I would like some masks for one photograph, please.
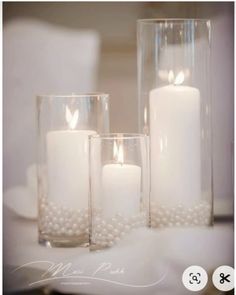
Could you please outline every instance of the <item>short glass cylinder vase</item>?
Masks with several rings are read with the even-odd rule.
[[[38,219],[39,243],[53,247],[65,247],[84,246],[88,245],[89,239],[89,231],[88,227],[89,223],[88,214],[89,186],[89,152],[88,141],[89,135],[109,131],[109,97],[105,94],[95,94],[74,95],[59,95],[37,96],[37,102],[38,124],[38,192],[39,208]]]
[[[90,208],[91,212],[90,235],[90,250],[97,250],[110,247],[120,240],[124,235],[129,233],[132,229],[147,226],[149,221],[149,177],[147,136],[138,134],[109,134],[105,135],[90,135]]]
[[[211,138],[212,134],[211,125],[211,83],[209,67],[210,57],[210,32],[211,28],[209,20],[193,19],[146,19],[138,21],[138,85],[139,107],[139,121],[140,131],[150,136],[151,204],[151,227],[180,226],[197,226],[211,225],[213,213],[212,160]]]

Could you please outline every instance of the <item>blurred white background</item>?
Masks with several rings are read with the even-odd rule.
[[[233,163],[234,79],[234,53],[233,46],[234,6],[233,2],[215,2],[208,3],[194,2],[188,3],[174,2],[92,3],[12,3],[8,2],[3,5],[4,22],[3,35],[4,47],[3,58],[4,69],[3,80],[4,103],[3,107],[4,131],[4,141],[3,145],[4,159],[4,189],[25,183],[25,175],[27,167],[36,161],[36,132],[35,95],[41,93],[56,93],[102,91],[111,94],[111,131],[130,132],[138,132],[136,48],[136,20],[140,18],[210,18],[212,22],[212,88],[214,163],[214,189],[216,206],[228,213],[233,210]]]

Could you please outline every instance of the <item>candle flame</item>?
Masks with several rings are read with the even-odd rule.
[[[172,70],[170,70],[168,74],[168,79],[169,83],[172,83],[174,79],[174,74]]]
[[[144,123],[146,126],[147,122],[147,107],[145,107],[144,110]]]
[[[77,109],[72,115],[72,113],[68,107],[67,105],[66,107],[66,120],[68,124],[70,129],[75,129],[76,126],[78,121],[79,116],[79,112]]]
[[[121,145],[118,146],[116,142],[114,142],[113,151],[113,153],[114,157],[118,163],[123,164],[124,162],[124,157],[123,146]]]
[[[184,81],[185,78],[184,75],[183,71],[180,71],[177,75],[174,81],[174,85],[181,85]]]

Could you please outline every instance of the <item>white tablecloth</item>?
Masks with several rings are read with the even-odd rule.
[[[200,265],[208,271],[209,277],[209,286],[211,282],[211,275],[215,268],[221,265],[233,265],[233,224],[220,224],[210,228],[173,228],[157,230],[147,229],[139,229],[126,236],[116,247],[98,252],[89,252],[89,248],[47,248],[38,244],[37,237],[37,221],[31,221],[18,217],[5,207],[4,214],[4,253],[5,275],[5,285],[8,290],[21,290],[46,285],[53,289],[66,293],[93,294],[143,294],[182,295],[190,293],[182,284],[181,278],[184,269],[191,265]],[[69,267],[65,272],[61,271],[45,280],[43,273],[55,263],[62,263],[61,267]]]

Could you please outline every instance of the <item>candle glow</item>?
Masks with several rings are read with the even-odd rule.
[[[48,171],[49,185],[48,183],[49,197],[50,199],[58,204],[72,208],[78,208],[82,209],[87,208],[87,199],[89,188],[88,139],[88,135],[95,134],[95,130],[76,130],[79,117],[79,111],[78,109],[73,112],[66,105],[65,114],[65,119],[68,125],[68,130],[57,130],[48,132],[47,137],[47,149]],[[78,182],[78,175],[80,180]]]
[[[103,210],[104,216],[109,217],[113,216],[118,213],[124,216],[132,216],[132,214],[137,214],[139,211],[140,196],[141,176],[141,168],[136,165],[124,164],[124,148],[122,143],[117,143],[117,141],[114,141],[113,148],[113,156],[116,163],[104,165],[102,173],[103,185]]]
[[[69,108],[70,107],[66,106],[66,120],[70,129],[74,130],[77,124],[79,116],[79,112],[78,108],[72,115],[72,113]]]
[[[181,85],[184,81],[185,77],[183,72],[181,70],[176,77],[174,81],[174,85]]]
[[[113,155],[117,162],[117,163],[122,164],[124,163],[124,155],[123,146],[120,144],[118,147],[117,144],[118,143],[114,142],[113,151]]]

